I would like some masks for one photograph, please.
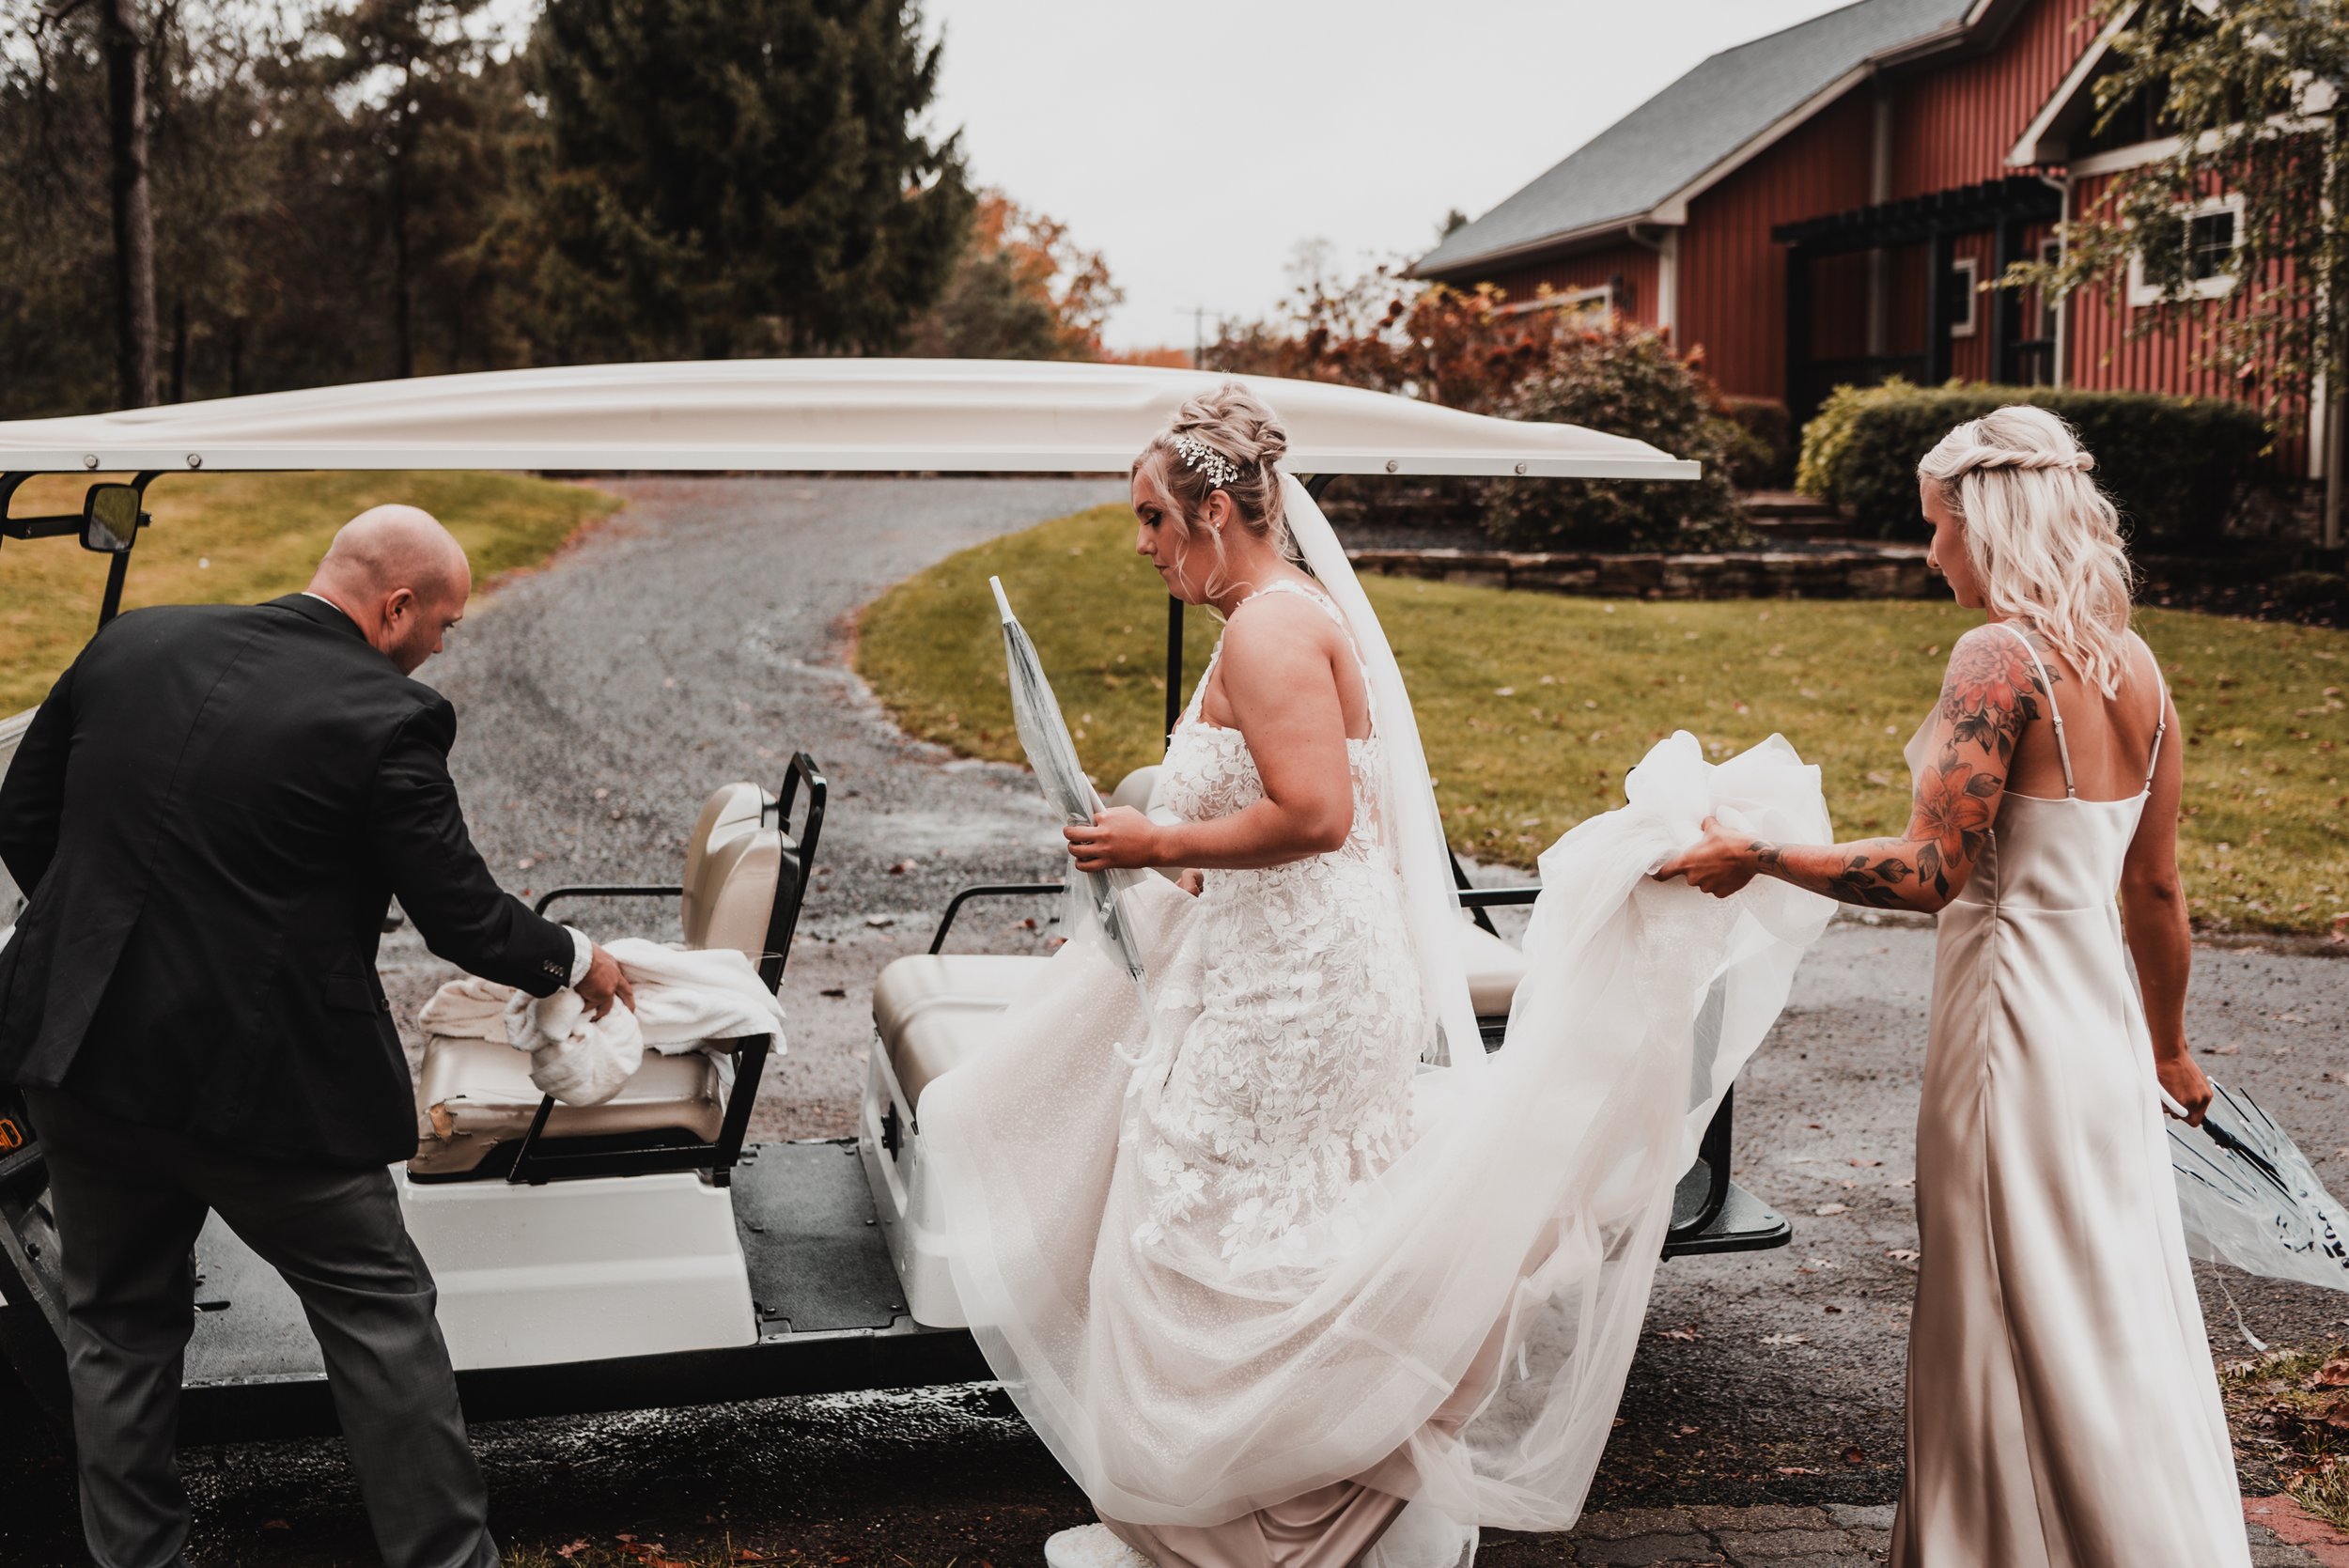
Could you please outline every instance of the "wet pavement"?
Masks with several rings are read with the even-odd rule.
[[[457,701],[463,727],[455,764],[476,837],[509,888],[533,894],[568,882],[672,882],[699,800],[732,778],[777,782],[791,750],[813,752],[833,786],[816,882],[785,984],[793,1036],[762,1092],[756,1137],[834,1137],[849,1132],[862,1082],[870,980],[892,956],[920,948],[955,887],[1049,874],[1055,860],[1047,815],[1024,773],[959,760],[900,736],[845,665],[855,609],[890,582],[957,548],[1120,493],[1114,485],[1044,481],[666,480],[619,484],[632,505],[543,571],[504,584],[426,673]],[[1839,923],[1802,969],[1785,1017],[1737,1091],[1737,1179],[1796,1222],[1788,1250],[1664,1265],[1586,1525],[1572,1541],[1496,1542],[1494,1561],[1742,1560],[1781,1540],[1799,1560],[1866,1562],[1900,1479],[1902,1369],[1915,1234],[1910,1188],[1933,934],[1920,922]],[[976,1387],[481,1425],[476,1428],[500,1533],[512,1545],[549,1553],[573,1542],[716,1555],[735,1545],[819,1563],[1034,1562],[1043,1535],[1086,1517],[1083,1501],[996,1390]],[[2349,1176],[2349,961],[2303,952],[2200,948],[2189,1024],[2213,1076],[2251,1090],[2296,1136],[2338,1191]],[[298,1564],[374,1560],[339,1442],[303,1441],[192,1450],[184,1464],[198,1514],[196,1561]],[[0,1565],[75,1561],[71,1489],[60,1442],[0,1383]],[[2201,1271],[2215,1355],[2246,1355],[2246,1331],[2278,1346],[2349,1337],[2349,1296]],[[406,935],[386,942],[383,973],[403,1017],[450,972]],[[668,904],[577,909],[595,934],[675,934]],[[1004,906],[970,916],[972,946],[1035,941]],[[1839,1532],[1839,1545],[1770,1536],[1769,1514],[1697,1514],[1756,1506],[1800,1514],[1799,1529]],[[1657,1558],[1666,1535],[1710,1555]],[[2246,1489],[2273,1487],[2254,1461]]]

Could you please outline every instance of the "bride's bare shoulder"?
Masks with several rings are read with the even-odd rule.
[[[1327,660],[1337,647],[1341,635],[1329,612],[1301,592],[1265,592],[1242,603],[1230,616],[1224,629],[1221,660],[1226,666],[1260,666],[1269,670]]]

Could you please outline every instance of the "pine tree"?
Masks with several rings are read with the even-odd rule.
[[[537,275],[549,347],[565,357],[718,357],[773,352],[874,351],[891,349],[947,284],[973,207],[956,135],[934,141],[920,124],[935,90],[940,51],[922,41],[917,9],[906,0],[548,0],[531,52],[544,101],[552,167],[543,191],[544,225],[552,242]]]

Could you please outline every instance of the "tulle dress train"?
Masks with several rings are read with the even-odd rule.
[[[1828,831],[1816,773],[1778,738],[1717,767],[1685,733],[1659,744],[1628,780],[1628,806],[1582,824],[1548,851],[1506,1046],[1425,1067],[1431,1011],[1395,866],[1395,811],[1382,757],[1398,718],[1373,702],[1371,737],[1349,744],[1356,827],[1341,850],[1265,871],[1210,872],[1198,899],[1149,877],[1128,899],[1152,981],[1153,1019],[1098,933],[1080,931],[981,1051],[926,1090],[919,1127],[940,1192],[955,1288],[984,1352],[1024,1415],[1121,1537],[1166,1568],[1449,1567],[1472,1549],[1478,1526],[1562,1530],[1579,1514],[1631,1359],[1678,1178],[1721,1094],[1781,1009],[1795,965],[1832,910],[1827,899],[1769,882],[1723,902],[1645,874],[1716,813],[1777,839],[1819,839]],[[1244,738],[1201,721],[1195,697],[1167,752],[1161,799],[1194,819],[1237,811],[1263,791]]]

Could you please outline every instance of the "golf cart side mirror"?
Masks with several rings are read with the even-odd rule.
[[[85,551],[119,555],[132,549],[141,516],[141,493],[138,486],[119,483],[101,483],[90,486],[84,504],[81,541]]]

